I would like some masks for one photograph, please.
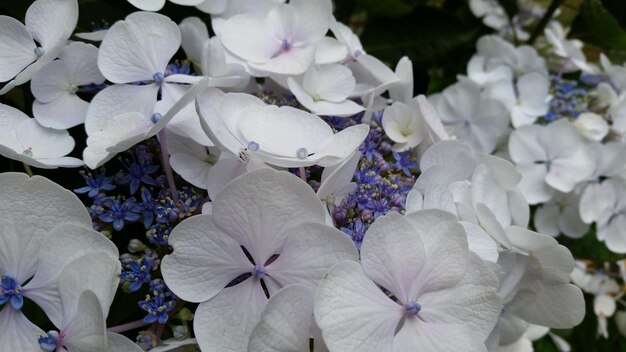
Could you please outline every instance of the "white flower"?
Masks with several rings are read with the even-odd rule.
[[[400,81],[389,88],[389,94],[393,102],[399,101],[408,104],[413,98],[414,82],[412,61],[406,56],[403,56],[396,65],[395,73],[400,79]]]
[[[540,232],[555,237],[561,234],[574,239],[583,237],[589,229],[589,225],[585,224],[581,219],[578,204],[581,197],[574,192],[567,193],[569,194],[558,193],[549,201],[540,205],[537,209],[534,215],[534,224],[536,229]]]
[[[288,106],[279,107],[265,104],[262,100],[249,94],[237,93],[224,94],[216,90],[208,89],[196,99],[197,110],[200,115],[203,129],[222,151],[226,151],[236,156],[242,155],[244,159],[250,154],[267,163],[282,167],[294,167],[315,165],[328,166],[338,163],[353,154],[366,137],[369,127],[363,124],[349,127],[337,133],[323,120],[317,116]]]
[[[430,97],[433,104],[442,118],[444,125],[449,128],[450,133],[468,145],[474,150],[486,153],[493,152],[499,139],[506,131],[509,120],[506,107],[499,101],[487,98],[481,98],[480,88],[470,82],[459,82],[448,87],[440,94]]]
[[[533,47],[526,45],[516,47],[500,37],[495,35],[488,35],[480,38],[477,43],[477,51],[478,55],[485,57],[487,61],[485,67],[492,69],[503,64],[512,68],[516,76],[520,76],[526,73],[537,72],[547,75],[547,69],[545,60],[541,57]]]
[[[560,119],[546,126],[534,125],[522,126],[511,134],[508,145],[510,157],[516,164],[523,176],[519,185],[520,189],[530,204],[535,204],[547,201],[552,198],[556,190],[565,193],[570,192],[576,184],[588,178],[593,172],[594,166],[593,155],[587,147],[583,144],[580,136],[572,124],[566,120]]]
[[[299,103],[316,115],[337,116],[343,117],[357,114],[366,109],[347,98],[354,93],[356,83],[351,71],[346,66],[334,64],[317,67],[312,64],[304,75],[301,83],[290,77],[287,80],[289,88],[295,96]]]
[[[111,117],[108,117],[102,126],[93,126],[90,133],[88,129],[87,147],[83,150],[83,158],[87,166],[94,169],[102,165],[113,157],[118,153],[125,151],[137,143],[154,136],[161,132],[174,117],[184,108],[193,101],[200,90],[206,86],[207,80],[204,79],[187,90],[185,94],[163,115],[159,113],[151,114],[143,114],[135,111],[122,113],[117,113]],[[90,109],[94,106],[92,101]],[[126,87],[133,87],[129,85]]]
[[[65,156],[73,150],[75,144],[74,140],[66,130],[57,130],[43,127],[34,119],[29,117],[19,110],[7,105],[0,104],[0,155],[12,159],[17,160],[32,166],[48,169],[60,167],[78,167],[84,164],[82,160]]]
[[[25,25],[13,18],[6,16],[0,16],[0,31],[2,35],[0,39],[0,82],[5,82],[13,79],[0,90],[0,95],[8,92],[14,87],[29,81],[34,74],[44,65],[57,57],[65,45],[75,28],[78,20],[78,4],[76,0],[37,0],[31,4],[26,13]]]
[[[197,215],[182,222],[172,232],[169,243],[175,250],[163,259],[162,270],[166,283],[176,295],[187,301],[200,303],[195,313],[194,328],[199,345],[203,351],[247,351],[250,334],[259,320],[268,299],[262,287],[263,283],[271,296],[284,286],[300,282],[312,290],[330,266],[341,260],[356,260],[357,251],[349,238],[339,231],[324,224],[325,218],[322,205],[311,188],[293,175],[269,169],[251,171],[234,180],[214,198],[212,215]],[[240,282],[234,280],[246,273],[247,277]]]
[[[305,0],[296,0],[286,4],[277,4],[265,15],[254,13],[248,13],[237,15],[228,19],[216,28],[217,34],[227,50],[247,62],[251,68],[264,72],[283,74],[300,74],[305,72],[314,59],[317,42],[323,38],[329,29],[332,13],[332,3],[328,0],[311,1]]]
[[[406,103],[397,101],[385,109],[382,119],[382,124],[386,135],[395,143],[391,148],[396,151],[405,151],[416,147],[427,135],[427,131],[420,107],[416,99],[413,99]]]
[[[503,103],[510,111],[511,121],[514,127],[518,127],[534,123],[538,117],[545,115],[549,109],[548,103],[551,98],[549,94],[550,82],[544,75],[536,72],[531,72],[520,77],[515,84],[511,80],[505,79],[488,85],[484,93],[487,97],[496,99]]]
[[[445,212],[434,210],[424,210],[405,216],[393,213],[380,217],[369,227],[361,248],[361,265],[347,260],[334,266],[322,281],[316,293],[315,316],[329,350],[344,351],[408,351],[418,346],[423,351],[457,351],[460,346],[469,351],[486,351],[484,341],[494,325],[500,309],[500,301],[496,293],[497,280],[478,257],[468,251],[464,231],[453,216]],[[386,294],[381,288],[391,293]]]
[[[214,147],[206,147],[188,138],[182,137],[170,132],[166,132],[166,137],[168,145],[168,151],[170,155],[170,164],[173,170],[189,183],[199,188],[206,189],[210,180],[208,175],[213,165],[217,164],[220,153],[218,148]]]
[[[38,337],[45,334],[21,313],[23,298],[28,298],[41,307],[53,324],[65,327],[72,318],[67,314],[68,304],[62,305],[63,292],[72,292],[79,296],[83,288],[105,293],[111,301],[116,289],[120,267],[117,248],[107,238],[91,229],[91,219],[81,201],[72,193],[44,178],[37,176],[30,178],[24,174],[6,173],[0,175],[0,209],[2,228],[0,239],[0,266],[2,299],[8,302],[0,310],[0,326],[3,332],[0,336],[0,349],[4,351],[39,351]],[[102,305],[100,314],[105,316],[109,305]],[[74,269],[72,274],[62,275],[64,270]]]
[[[59,59],[45,65],[32,77],[31,90],[36,100],[33,105],[33,114],[35,118],[42,126],[57,129],[66,129],[84,123],[89,104],[77,95],[80,86],[91,84],[103,84],[105,79],[98,69],[97,64],[98,49],[94,45],[74,42],[64,48],[59,55]]]

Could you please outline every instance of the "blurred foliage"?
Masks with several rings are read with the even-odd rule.
[[[455,82],[458,74],[465,74],[466,64],[475,51],[475,43],[479,36],[493,32],[472,15],[467,4],[468,0],[334,0],[336,17],[360,34],[365,50],[393,67],[402,56],[408,56],[413,63],[415,94],[431,93],[436,92]],[[559,18],[567,25],[572,25],[571,35],[607,53],[616,62],[626,60],[626,0],[566,0],[561,7]],[[597,320],[593,312],[592,297],[587,296],[587,312],[584,322],[574,329],[554,332],[564,337],[572,344],[573,351],[626,351],[626,339],[617,331],[613,319],[609,323],[610,339],[597,338]],[[93,27],[119,20],[137,9],[124,0],[79,0],[80,14],[77,32],[91,31]],[[605,245],[597,240],[593,229],[582,239],[576,240],[560,237],[559,241],[571,249],[576,257],[600,262],[625,259],[607,250]],[[32,102],[28,83],[0,98],[0,102],[10,104],[30,114]],[[168,2],[161,12],[177,22],[188,16],[197,16],[209,23],[210,17],[192,7],[181,7]],[[0,15],[7,15],[22,20],[32,0],[12,1],[0,1]],[[67,177],[67,170],[35,170],[39,173],[71,189],[83,183],[81,177]],[[128,316],[128,311],[116,308],[136,303],[137,297],[120,295],[114,303],[110,322],[121,322],[137,316]],[[80,126],[69,131],[77,138],[76,157],[84,147],[84,129]],[[549,337],[535,343],[536,352],[557,351]],[[509,16],[517,12],[517,0],[499,0]],[[2,170],[22,171],[22,164],[11,161],[2,166]],[[552,0],[535,0],[547,7]],[[33,315],[42,313],[34,310]]]

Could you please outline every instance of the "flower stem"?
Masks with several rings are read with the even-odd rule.
[[[545,28],[553,16],[556,11],[565,0],[552,0],[546,12],[534,29],[527,43],[527,44],[532,45],[536,40],[544,31]]]
[[[32,170],[28,164],[24,163],[23,164],[24,168],[27,174],[31,177],[33,176],[33,174]]]
[[[300,177],[305,183],[307,182],[306,171],[305,167],[300,167],[299,170]]]
[[[124,324],[112,327],[107,329],[107,331],[115,333],[119,333],[132,330],[148,325],[150,325],[150,323],[146,323],[142,318],[141,320],[139,320]]]
[[[173,174],[170,164],[169,159],[169,155],[167,147],[167,143],[166,138],[165,131],[163,128],[158,134],[163,164],[163,168],[166,174],[167,179],[171,196],[176,204],[178,200],[178,196]]]

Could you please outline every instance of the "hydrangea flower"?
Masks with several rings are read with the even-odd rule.
[[[2,300],[6,302],[0,309],[0,326],[3,332],[0,336],[0,349],[11,351],[39,351],[38,337],[45,334],[25,317],[21,311],[22,299],[30,299],[40,307],[57,327],[64,325],[69,317],[63,310],[68,308],[62,304],[62,290],[69,290],[80,296],[81,287],[109,293],[110,298],[118,285],[116,277],[119,272],[118,252],[114,244],[100,234],[92,230],[90,217],[79,199],[70,192],[44,178],[36,176],[31,178],[23,174],[5,173],[0,175],[0,182],[3,186],[0,192],[0,210],[3,233],[0,237],[0,271],[2,275]],[[73,272],[69,283],[59,284],[62,273],[73,265],[78,269]],[[78,265],[74,261],[88,261],[91,265]],[[108,313],[108,306],[100,308]]]
[[[311,1],[305,0],[297,0],[284,4],[276,4],[267,14],[247,13],[234,16],[225,21],[216,28],[217,34],[228,51],[245,61],[252,69],[262,72],[291,75],[304,73],[315,58],[316,45],[325,35],[329,29],[332,16],[332,3],[328,0]]]
[[[4,104],[0,104],[0,155],[12,159],[20,161],[26,164],[40,168],[49,169],[60,167],[78,167],[84,164],[80,159],[65,156],[73,150],[75,144],[74,140],[67,131],[48,128],[42,126],[34,119],[29,117],[19,110]]]
[[[313,288],[332,264],[345,259],[356,259],[357,255],[353,243],[337,230],[324,224],[325,218],[322,205],[310,187],[293,175],[268,169],[251,171],[234,180],[214,198],[212,215],[196,215],[182,222],[173,230],[169,242],[175,251],[163,259],[162,270],[165,281],[172,291],[183,300],[200,303],[195,313],[194,328],[201,349],[205,351],[246,351],[252,330],[258,322],[268,298],[282,287],[295,283],[301,283]]]
[[[580,136],[572,124],[565,120],[558,120],[546,126],[534,125],[523,126],[511,134],[508,145],[510,157],[515,163],[523,176],[519,185],[520,189],[530,204],[535,204],[547,201],[552,198],[556,190],[566,193],[572,191],[576,184],[588,178],[593,172],[594,166],[593,155],[582,142]]]
[[[89,105],[90,104],[76,94],[82,86],[93,84],[100,85],[106,80],[97,67],[98,50],[94,45],[74,42],[64,48],[59,55],[59,59],[45,65],[32,77],[31,90],[36,100],[33,104],[33,114],[36,120],[43,126],[58,129],[66,129],[84,123]]]
[[[54,59],[59,55],[75,28],[78,20],[78,2],[74,0],[38,0],[33,2],[26,12],[25,25],[13,18],[6,16],[0,16],[0,25],[3,35],[0,39],[0,82],[10,81],[0,90],[0,95],[5,94],[13,88],[26,82],[43,66]]]
[[[455,351],[461,348],[474,351],[486,351],[484,341],[494,326],[501,307],[496,292],[498,281],[477,256],[468,251],[464,231],[453,216],[445,212],[434,210],[424,210],[405,217],[391,213],[377,219],[368,230],[361,248],[361,264],[349,261],[340,262],[331,269],[318,288],[315,301],[315,317],[329,350],[354,351],[410,350],[417,346],[426,351]]]
[[[459,82],[447,88],[441,93],[430,97],[431,101],[451,134],[467,144],[474,150],[489,154],[494,151],[497,143],[506,131],[509,120],[506,107],[500,102],[494,99],[481,97],[480,88],[469,82]]]

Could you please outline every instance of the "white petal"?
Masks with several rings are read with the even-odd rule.
[[[203,0],[205,1],[196,6],[200,11],[207,13],[216,15],[224,12],[227,8],[228,4],[228,0]]]
[[[58,60],[49,63],[36,72],[33,76],[31,82],[31,90],[35,98],[42,103],[50,103],[63,95],[68,93],[68,89],[72,83],[70,79],[70,69],[69,65],[62,61]]]
[[[609,127],[607,123],[601,116],[594,113],[581,113],[574,123],[574,125],[579,132],[585,137],[590,140],[595,141],[600,141],[607,135],[609,131]]]
[[[390,213],[377,219],[368,229],[361,248],[361,258],[363,270],[368,277],[379,285],[393,293],[401,302],[408,303],[411,286],[418,279],[421,269],[425,264],[425,254],[424,244],[412,225],[400,215],[395,213]]]
[[[348,48],[336,39],[331,37],[325,37],[317,42],[316,48],[315,59],[315,63],[319,65],[328,64],[338,63],[345,59],[348,55]]]
[[[486,352],[486,348],[483,342],[471,333],[468,328],[461,324],[428,324],[414,317],[406,320],[403,326],[393,340],[393,352],[411,351],[418,345],[421,351],[430,352],[452,352],[462,350],[474,351],[478,352],[482,351]]]
[[[626,229],[626,216],[616,216],[607,226],[601,227],[598,231],[598,238],[603,238],[606,243],[607,247],[612,251],[618,253],[626,253],[626,236],[624,236],[624,229]]]
[[[59,57],[68,66],[70,73],[70,82],[77,85],[85,85],[93,83],[98,84],[102,83],[106,80],[100,72],[97,65],[98,48],[93,45],[79,42],[72,42],[63,49]]]
[[[134,6],[141,10],[146,11],[158,11],[162,9],[165,4],[165,0],[126,0]]]
[[[352,181],[356,169],[361,156],[361,153],[355,153],[349,158],[348,158],[343,162],[335,166],[324,168],[321,178],[321,183],[318,189],[317,194],[321,200],[325,200],[330,195],[341,195],[337,192],[340,190]]]
[[[30,150],[34,159],[56,158],[65,156],[73,150],[75,144],[74,140],[66,130],[56,130],[43,127],[37,123],[35,119],[28,119],[20,123],[15,130],[16,136],[22,147],[22,151]]]
[[[334,134],[329,125],[317,116],[289,107],[264,106],[259,108],[248,108],[242,112],[238,127],[246,141],[253,141],[258,143],[260,151],[280,156],[297,158],[299,148],[304,148],[309,153],[315,153],[318,146],[323,139]]]
[[[294,33],[294,40],[301,41],[308,43],[315,43],[324,37],[328,31],[332,17],[332,12],[333,6],[331,0],[321,0],[313,2],[306,0],[289,1],[289,6],[293,7],[295,13],[298,19]]]
[[[248,352],[267,352],[278,351],[282,352],[293,351],[309,351],[309,338],[313,317],[313,304],[314,298],[313,291],[308,287],[296,284],[285,287],[271,297],[262,314],[259,322],[252,332],[248,348]]]
[[[612,317],[616,310],[616,303],[615,298],[605,294],[601,294],[596,296],[595,297],[593,303],[594,309],[594,313],[599,317]]]
[[[0,16],[0,30],[3,34],[0,40],[0,82],[4,82],[9,80],[16,76],[22,70],[33,62],[37,60],[37,56],[34,52],[36,46],[30,33],[26,27],[16,19],[6,16]]]
[[[53,101],[48,103],[42,103],[35,101],[33,105],[33,113],[34,117],[42,126],[61,130],[77,126],[85,121],[87,113],[90,104],[73,94],[65,93]]]
[[[85,121],[85,128],[89,136],[99,130],[104,128],[109,122],[109,120],[122,113],[135,112],[139,113],[147,120],[152,116],[155,106],[157,100],[158,86],[153,84],[144,86],[134,85],[112,85],[99,92],[92,100],[88,109]]]
[[[256,263],[264,263],[284,245],[285,239],[293,229],[297,229],[299,225],[308,222],[324,223],[324,212],[323,207],[312,189],[298,178],[286,172],[280,172],[270,169],[260,169],[249,172],[235,179],[214,199],[213,206],[214,220],[221,229],[227,232],[249,251]]]
[[[321,328],[325,343],[331,351],[360,352],[388,351],[392,345],[393,336],[398,324],[404,313],[404,308],[391,300],[370,280],[366,277],[358,263],[346,261],[334,266],[322,281],[316,292],[314,312],[317,324]]]
[[[86,289],[93,290],[102,300],[102,304],[108,306],[100,308],[107,312],[117,286],[120,267],[116,260],[119,255],[116,247],[105,236],[86,227],[70,224],[60,224],[50,230],[50,236],[43,240],[41,246],[47,249],[39,254],[35,276],[25,287],[27,291],[27,296],[38,304],[47,314],[51,321],[57,325],[61,323],[62,316],[73,315],[62,311],[63,306],[58,304],[63,296],[74,296],[69,298],[75,303],[78,299],[82,290]],[[80,259],[85,256],[91,256],[91,264],[85,264],[85,258],[78,267],[70,265],[74,261]],[[64,279],[59,279],[66,268],[69,268],[68,277]],[[67,283],[64,287],[60,287],[57,294],[57,281]]]
[[[186,17],[179,25],[182,41],[181,45],[187,56],[195,65],[201,65],[203,57],[203,47],[209,39],[209,33],[206,25],[199,17]]]
[[[333,165],[345,159],[354,153],[365,139],[369,131],[369,126],[362,124],[351,126],[321,141],[321,142],[317,147],[315,158],[319,158],[317,164],[321,166],[326,166]]]
[[[330,65],[325,65],[318,68],[313,66],[304,74],[303,85],[304,89],[312,96],[319,96],[319,99],[326,101],[338,103],[347,99],[354,90],[356,83],[351,71],[346,66],[335,64]]]
[[[538,141],[540,132],[542,127],[534,125],[530,126],[525,126],[514,131],[510,136],[508,146],[508,150],[512,160],[517,164],[524,163],[524,164],[531,163],[538,161],[546,161],[548,157],[546,151]]]
[[[137,12],[128,16],[125,21],[116,22],[109,30],[101,44],[98,56],[98,66],[105,77],[110,81],[116,83],[128,83],[153,79],[153,75],[164,72],[169,61],[179,48],[181,41],[180,31],[177,25],[167,17],[156,13]]]
[[[498,251],[498,243],[483,229],[479,225],[463,221],[459,222],[463,227],[467,235],[468,245],[468,249],[478,255],[482,259],[486,261],[497,262],[499,254]]]
[[[270,60],[280,49],[281,43],[275,38],[273,38],[267,25],[262,16],[254,14],[243,14],[232,17],[223,23],[219,32],[219,36],[225,48],[237,56],[247,61],[259,63],[264,63]]]
[[[521,105],[526,113],[532,116],[540,116],[546,114],[549,109],[548,101],[550,81],[542,74],[537,72],[533,72],[521,76],[518,80],[517,85],[519,97],[517,98],[521,101]]]
[[[218,162],[208,171],[206,184],[208,195],[213,199],[224,189],[229,182],[242,175],[247,172],[247,166],[242,160],[235,156],[225,152],[220,154]]]
[[[198,215],[185,220],[175,227],[170,236],[169,243],[174,249],[173,253],[164,257],[162,265],[162,270],[165,281],[175,294],[188,301],[195,302],[204,302],[216,296],[229,283],[240,275],[251,271],[253,267],[236,241],[216,225],[213,217],[208,215]]]
[[[566,193],[570,192],[578,182],[582,181],[592,175],[594,168],[593,154],[582,144],[575,153],[565,158],[560,158],[553,160],[552,164],[549,168],[545,181],[547,184],[561,192]]]
[[[535,227],[539,232],[555,237],[560,234],[559,224],[559,220],[560,210],[558,204],[548,203],[541,206],[536,210],[534,218],[534,223]]]
[[[25,24],[32,34],[34,39],[46,50],[65,42],[72,34],[77,24],[78,18],[78,2],[75,0],[37,0],[28,9],[26,13]]]
[[[536,299],[531,304],[524,307],[518,312],[519,316],[529,322],[535,324],[555,328],[570,328],[579,324],[584,317],[585,311],[584,297],[581,290],[576,285],[559,283],[557,284],[544,284],[542,290],[538,292]]]
[[[579,214],[579,210],[577,206],[569,205],[564,208],[561,215],[559,219],[559,226],[563,233],[567,236],[571,238],[581,238],[587,233],[589,229],[589,225],[584,223],[581,219]]]
[[[246,351],[252,330],[259,321],[263,309],[267,303],[267,299],[258,280],[250,278],[235,286],[223,289],[219,294],[208,301],[200,304],[196,310],[194,321],[194,329],[198,343],[202,351],[209,352],[237,352]]]
[[[78,304],[75,316],[71,317],[71,322],[64,329],[65,336],[64,341],[65,346],[71,351],[82,351],[107,352],[106,343],[106,324],[98,298],[92,291],[87,290],[82,293],[78,301],[64,301],[64,304]]]
[[[358,260],[358,254],[353,242],[339,230],[324,224],[310,223],[304,223],[289,231],[291,235],[287,237],[279,256],[275,261],[266,267],[268,275],[278,282],[282,287],[295,283],[304,284],[313,290],[328,270],[335,264],[343,260]]]
[[[40,176],[28,177],[24,174],[12,173],[5,173],[0,176],[0,183],[4,186],[0,190],[0,199],[5,200],[0,203],[0,213],[6,230],[0,238],[0,271],[11,274],[17,281],[22,283],[35,274],[37,262],[33,259],[37,257],[43,238],[51,234],[50,230],[58,223],[58,219],[64,219],[64,222],[87,226],[91,226],[91,218],[82,203],[73,193]],[[28,221],[23,221],[26,208],[31,215]]]
[[[293,48],[286,52],[277,55],[273,57],[266,62],[262,63],[249,63],[249,66],[264,73],[274,73],[284,75],[297,75],[305,72],[313,62],[315,54],[315,46],[310,46],[308,47],[299,47]]]
[[[16,311],[9,306],[5,306],[0,311],[0,328],[3,333],[0,336],[0,349],[8,351],[36,351],[40,349],[38,341],[38,338],[45,335],[45,332],[28,320],[21,311]]]
[[[519,169],[522,173],[522,179],[518,186],[521,193],[525,196],[528,203],[532,205],[545,202],[551,199],[555,191],[545,181],[547,170],[545,165],[539,164],[532,164]]]
[[[145,135],[153,125],[145,116],[135,112],[117,114],[106,121],[106,124],[99,129],[91,132],[87,139],[87,146],[83,152],[83,158],[86,165],[93,170],[112,158],[118,153],[126,150],[135,144],[145,139]]]
[[[212,167],[212,163],[208,161],[209,155],[217,159],[217,155],[210,154],[206,147],[201,145],[190,139],[178,136],[172,133],[167,133],[168,152],[170,153],[170,164],[173,170],[187,181],[195,186],[203,189],[207,189],[208,177],[209,171]]]
[[[404,216],[413,226],[424,243],[426,258],[417,278],[413,283],[408,298],[416,298],[425,293],[448,289],[458,284],[466,271],[471,254],[468,250],[467,237],[463,228],[459,223],[454,215],[440,210],[429,209],[420,211]]]

